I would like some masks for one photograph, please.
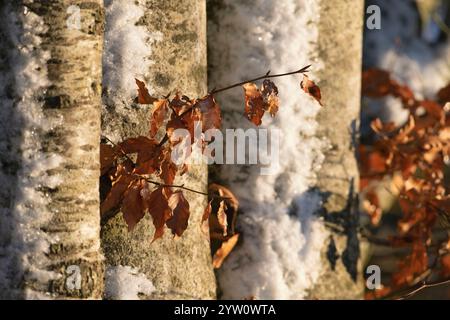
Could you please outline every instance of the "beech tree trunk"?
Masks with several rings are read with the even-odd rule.
[[[363,299],[364,285],[362,266],[367,247],[359,242],[358,232],[358,173],[355,152],[359,122],[363,19],[363,0],[306,0],[278,1],[260,0],[249,3],[226,0],[214,0],[209,2],[208,14],[209,78],[210,89],[262,75],[270,69],[272,74],[294,71],[312,63],[309,75],[321,88],[323,107],[300,90],[301,76],[272,79],[278,86],[280,94],[280,110],[272,120],[268,115],[263,118],[263,127],[280,132],[280,166],[273,175],[263,176],[257,166],[227,166],[218,176],[224,184],[229,185],[239,198],[242,210],[237,220],[237,231],[243,233],[235,249],[218,272],[219,286],[225,298],[241,299],[252,296],[261,299]],[[254,128],[243,115],[244,106],[242,89],[221,93],[217,98],[224,112],[224,128]]]
[[[327,140],[328,146],[324,152],[325,157],[321,168],[318,172],[317,186],[323,198],[323,207],[320,213],[328,223],[338,226],[343,232],[332,232],[324,250],[324,263],[328,268],[311,291],[311,298],[334,299],[344,298],[351,299],[363,299],[365,284],[363,267],[366,263],[368,252],[368,243],[360,239],[358,233],[360,212],[358,199],[359,187],[359,174],[356,154],[359,135],[359,124],[361,97],[362,41],[364,21],[364,1],[344,0],[330,2],[325,0],[320,0],[321,15],[317,47],[319,58],[324,64],[317,73],[320,80],[318,84],[322,90],[324,107],[318,115],[319,130],[317,136]]]
[[[101,298],[103,289],[103,260],[100,250],[99,232],[100,228],[98,187],[101,90],[101,61],[103,30],[103,2],[99,0],[58,0],[40,1],[25,0],[21,1],[2,1],[1,6],[1,87],[2,139],[1,152],[2,156],[1,177],[4,189],[1,193],[0,238],[0,298],[57,298]]]
[[[107,4],[107,35],[106,40],[112,48],[115,42],[125,41],[118,46],[131,47],[129,52],[118,52],[103,59],[119,61],[114,67],[105,71],[106,86],[104,99],[105,105],[102,116],[102,134],[117,143],[128,137],[148,135],[148,122],[151,106],[136,105],[131,102],[137,94],[136,88],[132,90],[130,95],[125,88],[129,83],[119,84],[110,79],[118,67],[126,69],[132,73],[126,80],[134,86],[134,76],[146,82],[152,95],[161,97],[177,90],[191,97],[200,97],[206,93],[206,17],[204,0],[192,0],[148,1],[144,4],[137,2],[137,8],[129,8],[125,10],[142,10],[143,15],[136,23],[136,33],[147,33],[145,44],[148,48],[136,46],[132,43],[126,44],[126,39],[113,39],[115,23],[129,14],[114,7],[114,0]],[[147,291],[137,286],[132,287],[138,297],[144,299],[213,299],[216,295],[216,284],[212,267],[209,243],[209,236],[201,231],[200,221],[208,199],[204,196],[185,191],[184,193],[189,202],[191,215],[188,228],[180,239],[175,239],[168,228],[163,237],[152,243],[154,228],[151,218],[147,215],[132,232],[128,232],[121,213],[106,222],[102,227],[102,244],[109,272],[107,278],[107,298],[114,299],[125,298],[117,292],[130,284],[120,280],[127,276],[132,283],[135,276],[128,274],[123,274],[124,270],[132,270],[156,289]],[[175,184],[183,184],[193,189],[206,192],[207,188],[207,168],[203,165],[190,167],[188,174],[181,179],[177,178]],[[139,66],[133,66],[133,56],[145,57]],[[148,65],[144,70],[138,69]],[[108,35],[111,31],[111,39]]]

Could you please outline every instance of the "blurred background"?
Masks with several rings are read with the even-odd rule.
[[[381,7],[381,30],[370,30],[365,27],[363,69],[375,67],[389,71],[394,79],[401,83],[410,87],[418,99],[434,99],[437,91],[450,83],[450,0],[398,0],[394,1],[380,0],[366,0],[366,6],[375,5]],[[361,112],[361,143],[369,144],[376,138],[370,126],[370,122],[379,117],[384,122],[393,122],[398,125],[402,125],[407,121],[409,113],[403,108],[399,99],[389,97],[378,99],[363,98]],[[379,189],[379,200],[384,213],[378,228],[369,227],[377,237],[384,238],[397,233],[397,222],[401,217],[401,212],[395,198],[389,191],[387,187],[391,181],[381,181]],[[385,245],[373,245],[369,264],[380,265],[382,272],[382,282],[386,284],[397,267],[399,261],[404,258],[406,253],[404,249],[395,249]],[[444,285],[433,288],[426,289],[414,295],[413,299],[450,299],[450,285]],[[443,230],[436,229],[436,237],[445,237]],[[445,180],[445,187],[449,186],[448,173]]]

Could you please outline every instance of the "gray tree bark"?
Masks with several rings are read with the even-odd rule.
[[[40,1],[2,1],[1,61],[2,77],[2,129],[6,141],[2,148],[2,179],[9,184],[1,196],[2,212],[0,219],[1,232],[0,253],[0,298],[101,298],[103,289],[103,260],[100,250],[99,233],[100,229],[98,188],[101,88],[101,60],[103,29],[103,3],[99,0],[82,0],[78,1],[62,0]],[[72,23],[67,23],[72,13],[76,14]]]
[[[183,192],[189,201],[191,215],[188,228],[180,239],[175,239],[168,228],[163,237],[151,243],[155,230],[150,217],[146,216],[132,232],[128,232],[123,217],[119,214],[102,226],[102,244],[108,267],[129,266],[144,274],[153,284],[156,290],[151,294],[140,293],[141,299],[214,299],[216,294],[216,285],[212,266],[208,235],[202,232],[200,226],[201,216],[208,200],[204,196],[188,192]],[[151,53],[148,57],[153,63],[145,74],[145,80],[151,89],[151,95],[164,96],[177,90],[191,97],[200,97],[206,93],[206,20],[204,0],[176,0],[164,1],[146,1],[144,15],[137,25],[145,26],[150,35],[158,31],[160,40],[154,42],[151,47]],[[102,117],[102,133],[116,142],[125,138],[148,134],[148,119],[151,107],[135,106],[130,102],[122,104],[114,103],[113,93],[106,88],[105,101],[106,105]],[[207,191],[207,170],[205,166],[191,166],[188,174],[176,180],[175,184],[181,184],[200,191]]]
[[[359,188],[359,175],[356,155],[358,139],[361,95],[362,43],[364,20],[364,1],[341,0],[332,2],[320,0],[321,18],[319,24],[318,54],[324,65],[317,74],[321,80],[318,84],[322,90],[323,102],[325,106],[318,115],[319,129],[317,136],[327,139],[329,146],[324,153],[325,159],[319,172],[317,186],[323,196],[323,209],[321,213],[326,221],[341,227],[343,234],[336,233],[331,235],[324,254],[324,262],[329,268],[311,292],[311,298],[337,299],[335,298],[362,299],[364,291],[363,267],[367,258],[367,242],[361,242],[358,234],[359,220],[358,192]],[[335,251],[337,260],[332,259]]]

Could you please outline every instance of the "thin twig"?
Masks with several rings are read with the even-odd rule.
[[[199,194],[208,196],[210,194],[196,190],[186,187],[183,185],[176,185],[166,184],[155,181],[148,179],[146,179],[147,182],[161,187],[166,187],[183,189],[191,192]]]
[[[439,286],[447,284],[450,284],[450,279],[444,279],[446,280],[442,280],[429,283],[424,282],[417,288],[413,290],[408,293],[403,295],[396,299],[399,300],[403,300],[411,297],[412,296],[425,289]]]
[[[238,87],[250,82],[253,82],[264,79],[280,77],[297,74],[302,73],[306,73],[311,66],[312,65],[308,65],[298,70],[290,72],[280,74],[270,75],[270,71],[265,74],[265,75],[257,77],[253,79],[247,80],[231,85],[219,89],[215,89],[210,92],[211,95],[219,93],[233,88]]]
[[[426,270],[419,275],[411,282],[411,286],[401,291],[393,292],[382,298],[383,299],[389,299],[404,300],[411,297],[424,289],[438,286],[450,283],[450,278],[436,281],[434,282],[430,282],[431,279],[438,266],[441,257],[447,253],[446,251],[441,253],[442,242],[441,245],[437,245],[436,250],[434,261],[430,264]],[[413,287],[418,286],[415,288]]]
[[[165,184],[153,180],[147,179],[145,179],[147,182],[161,187],[165,187],[182,189],[188,191],[202,195],[208,196],[212,198],[219,199],[228,200],[232,198],[211,195],[208,193],[207,193],[193,189],[184,186],[184,184],[182,185]]]
[[[311,66],[312,65],[308,65],[296,71],[272,75],[270,75],[270,71],[268,71],[265,75],[254,78],[230,85],[226,87],[218,89],[214,89],[208,93],[208,94],[212,95],[238,87],[243,85],[249,82],[253,82],[264,79],[271,78],[281,77],[291,75],[302,73],[306,73],[310,70],[308,70]],[[196,103],[189,108],[183,112],[179,115],[176,114],[178,118],[181,118],[193,109],[196,105]],[[158,145],[160,147],[164,145],[169,139],[168,135],[166,133]]]

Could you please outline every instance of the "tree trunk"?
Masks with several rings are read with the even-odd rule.
[[[261,299],[348,298],[362,298],[364,290],[362,272],[361,246],[357,236],[358,217],[357,196],[358,174],[355,153],[355,136],[358,129],[362,40],[363,0],[329,0],[255,1],[250,4],[226,0],[209,1],[208,16],[208,31],[210,88],[218,87],[264,74],[270,69],[272,74],[296,70],[312,63],[310,76],[322,89],[324,107],[320,107],[316,101],[303,93],[300,87],[301,76],[292,76],[273,80],[278,86],[280,94],[280,110],[273,120],[267,116],[263,119],[263,126],[280,134],[279,165],[271,175],[262,175],[259,166],[229,166],[219,175],[223,182],[231,187],[240,200],[242,211],[238,219],[238,228],[242,233],[240,241],[218,273],[219,286],[225,298],[241,299],[252,296]],[[243,116],[243,91],[239,90],[221,93],[218,99],[224,112],[225,128],[255,128]]]
[[[103,271],[99,237],[100,224],[98,191],[101,76],[101,61],[103,26],[103,6],[100,0],[71,1],[67,0],[38,1],[25,0],[1,4],[1,68],[2,134],[6,142],[1,145],[2,163],[1,180],[7,188],[1,194],[2,213],[0,217],[1,238],[0,247],[0,297],[7,298],[101,298],[103,289]]]
[[[133,99],[137,94],[134,77],[146,81],[152,95],[164,96],[177,90],[191,97],[198,97],[206,94],[206,21],[204,0],[150,1],[143,3],[123,5],[116,0],[106,2],[107,16],[104,82],[105,86],[104,100],[105,104],[102,116],[102,134],[115,142],[131,137],[148,134],[148,119],[151,107],[133,104]],[[146,216],[132,232],[128,232],[121,214],[116,215],[102,226],[102,243],[108,267],[106,297],[112,299],[120,299],[132,297],[146,299],[215,299],[216,287],[209,247],[209,237],[200,230],[200,220],[207,201],[206,197],[188,192],[184,192],[190,204],[191,214],[188,228],[180,239],[174,239],[170,231],[166,230],[164,237],[152,243],[154,228],[150,217]],[[191,166],[188,175],[175,182],[197,190],[207,191],[207,171],[205,166]],[[134,35],[131,37],[120,33],[124,25],[129,26],[126,33]],[[127,296],[122,294],[128,290]]]
[[[320,1],[321,18],[318,25],[319,33],[317,47],[319,57],[323,62],[323,66],[317,73],[320,80],[318,84],[322,90],[323,102],[325,106],[318,115],[319,130],[317,136],[327,140],[328,145],[324,152],[325,157],[321,168],[318,172],[317,186],[323,198],[323,209],[322,214],[327,222],[340,226],[344,234],[331,234],[329,242],[327,243],[325,264],[327,268],[311,292],[311,298],[335,299],[340,298],[354,299],[363,298],[364,290],[363,266],[367,256],[367,242],[360,243],[358,235],[359,219],[359,206],[358,202],[359,178],[356,150],[358,139],[361,96],[360,95],[361,81],[364,1],[344,0],[331,2],[324,0]],[[335,248],[337,261],[332,258]]]

